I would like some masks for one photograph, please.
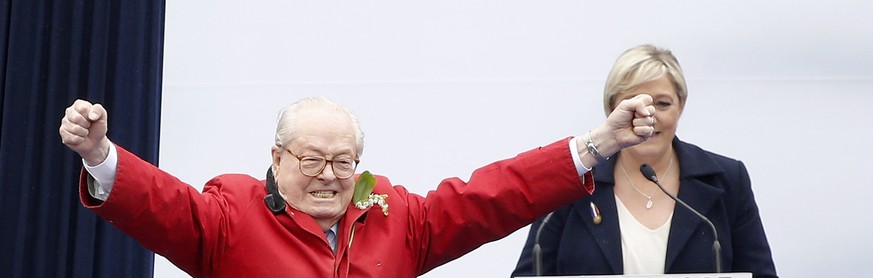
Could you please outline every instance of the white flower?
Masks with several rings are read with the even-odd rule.
[[[370,194],[366,201],[359,201],[355,203],[356,208],[364,210],[373,206],[373,205],[377,205],[381,207],[383,213],[386,217],[388,214],[388,205],[386,201],[388,194]]]

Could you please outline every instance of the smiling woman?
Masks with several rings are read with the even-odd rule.
[[[655,133],[647,142],[621,150],[615,158],[592,168],[599,191],[555,212],[555,220],[534,222],[533,226],[543,233],[530,232],[514,275],[534,275],[532,247],[541,244],[543,266],[535,274],[558,275],[699,273],[716,272],[723,267],[706,263],[713,256],[711,246],[714,234],[695,217],[687,217],[690,212],[679,206],[638,171],[627,172],[626,167],[636,169],[641,165],[650,164],[659,171],[658,179],[666,191],[693,204],[714,222],[719,233],[732,235],[720,239],[725,272],[752,272],[755,277],[776,277],[775,268],[746,170],[742,162],[703,150],[676,137],[676,131],[687,97],[687,88],[679,62],[670,51],[649,45],[643,45],[626,50],[617,60],[608,78],[603,98],[607,115],[614,111],[618,101],[644,94],[652,96],[655,108]],[[593,226],[584,212],[596,203],[603,217]]]

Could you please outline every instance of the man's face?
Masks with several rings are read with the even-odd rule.
[[[328,162],[323,171],[314,177],[304,175],[299,168],[301,158],[318,156],[330,160],[344,158],[355,159],[357,151],[354,128],[349,118],[343,114],[312,109],[301,112],[296,122],[295,137],[283,147],[274,146],[272,152],[275,171],[274,175],[280,192],[290,206],[311,216],[324,227],[329,227],[338,221],[345,213],[354,191],[354,181],[353,177],[342,179],[336,177],[332,164]]]

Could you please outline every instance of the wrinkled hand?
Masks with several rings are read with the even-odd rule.
[[[75,101],[72,105],[65,110],[65,114],[61,121],[59,132],[62,142],[82,157],[88,165],[97,165],[103,162],[108,155],[109,149],[111,143],[106,135],[108,127],[108,116],[107,112],[101,104],[93,104],[87,101],[79,99]]]
[[[605,126],[613,139],[616,141],[621,149],[635,145],[643,142],[654,134],[654,129],[655,119],[654,114],[656,110],[652,104],[653,100],[651,96],[646,94],[641,94],[629,99],[625,100],[619,103],[615,110],[608,116]]]
[[[651,96],[646,94],[641,94],[632,98],[621,101],[607,118],[606,122],[600,127],[591,131],[591,137],[600,152],[605,156],[611,156],[622,149],[639,144],[645,141],[654,134],[654,129],[655,119],[654,114],[656,110],[652,104],[653,100]]]

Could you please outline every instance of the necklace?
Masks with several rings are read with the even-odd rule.
[[[627,179],[634,189],[642,195],[647,198],[646,208],[650,210],[653,206],[652,196],[655,192],[656,188],[653,188],[652,192],[648,194],[645,193],[637,187],[629,176],[625,168],[621,162],[619,165]],[[671,168],[673,164],[673,157],[671,156],[668,166],[661,176],[662,178],[668,173]]]

